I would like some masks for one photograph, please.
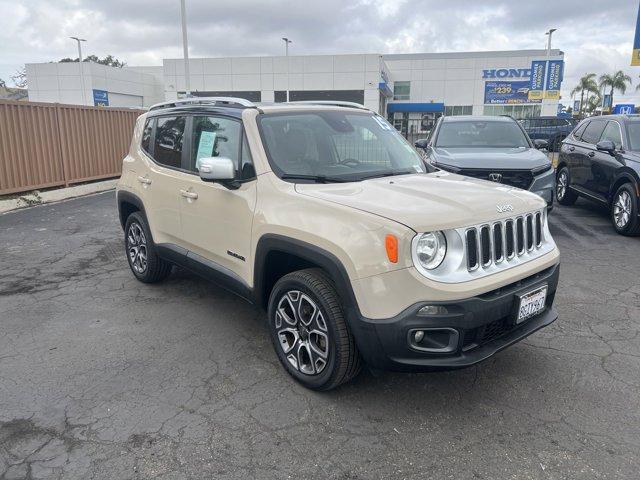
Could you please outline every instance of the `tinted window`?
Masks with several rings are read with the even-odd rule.
[[[622,148],[622,142],[620,128],[617,122],[613,121],[609,121],[606,126],[603,132],[600,140],[608,140],[612,141],[615,145],[617,149]]]
[[[241,179],[249,179],[255,177],[255,168],[254,168],[249,146],[246,139],[246,135],[243,135],[242,149],[241,156],[241,164],[240,168],[241,172]]]
[[[604,129],[605,125],[605,121],[591,121],[585,129],[581,137],[582,141],[589,143],[594,144],[598,142]]]
[[[575,139],[579,140],[581,136],[589,122],[588,121],[581,124],[574,130],[573,134],[572,134]]]
[[[466,147],[487,148],[503,148],[530,147],[525,135],[516,122],[490,121],[453,121],[451,122],[443,122],[439,130],[436,140],[435,146],[446,148]]]
[[[193,118],[193,134],[192,149],[190,159],[189,169],[193,171],[197,171],[196,165],[199,158],[216,157],[222,157],[231,159],[236,167],[236,171],[240,171],[240,161],[241,122],[223,117],[197,116]]]
[[[159,163],[166,166],[177,168],[181,168],[181,162],[183,141],[185,125],[185,117],[159,117],[157,121],[154,148],[154,154],[153,158]]]
[[[151,141],[152,133],[154,124],[156,119],[148,119],[145,124],[142,135],[141,144],[142,148],[148,153],[152,156]]]
[[[634,151],[640,151],[640,122],[635,121],[633,122],[626,122],[627,135],[629,143],[628,148]]]
[[[394,84],[394,100],[410,100],[410,81],[395,81]]]

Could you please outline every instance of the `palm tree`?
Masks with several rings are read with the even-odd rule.
[[[610,87],[610,105],[613,106],[613,95],[615,90],[619,91],[624,95],[627,88],[627,84],[631,85],[632,81],[630,76],[625,74],[622,70],[618,70],[612,75],[607,74],[603,75],[599,78],[599,83],[601,87]]]
[[[598,87],[595,80],[597,74],[593,73],[588,73],[581,77],[578,84],[571,92],[571,96],[580,93],[580,108],[578,113],[581,115],[584,110],[584,98],[585,94],[589,97],[589,93],[598,93]]]

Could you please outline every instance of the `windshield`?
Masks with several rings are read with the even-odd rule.
[[[284,178],[312,181],[359,181],[367,178],[408,173],[425,173],[425,167],[419,155],[409,143],[387,122],[381,117],[367,113],[346,113],[342,111],[321,111],[282,114],[260,115],[260,123],[265,145],[273,170],[279,175]]]
[[[626,122],[626,126],[629,143],[629,150],[636,151],[640,151],[640,122],[637,121],[633,122]]]
[[[519,126],[515,122],[497,121],[455,121],[451,122],[443,122],[437,135],[435,146],[445,148],[505,148],[530,147],[529,143],[525,135]]]

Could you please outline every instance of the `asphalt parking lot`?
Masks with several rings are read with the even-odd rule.
[[[73,479],[291,478],[372,479],[376,478],[489,479],[606,479],[638,478],[640,460],[640,239],[616,236],[605,212],[580,199],[572,208],[555,208],[550,217],[553,232],[562,252],[561,282],[555,303],[561,317],[555,324],[478,366],[460,371],[428,374],[362,373],[354,382],[329,393],[313,393],[294,383],[279,365],[263,325],[262,313],[238,298],[186,272],[176,271],[165,283],[151,286],[135,282],[125,259],[113,192],[0,215],[0,479],[20,478]]]

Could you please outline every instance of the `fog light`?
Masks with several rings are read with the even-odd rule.
[[[437,305],[429,305],[422,307],[418,312],[418,316],[444,315],[448,313],[447,308],[443,306]]]
[[[416,343],[420,343],[423,340],[424,336],[424,331],[420,330],[417,330],[414,335],[414,339]]]

